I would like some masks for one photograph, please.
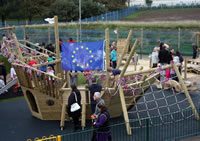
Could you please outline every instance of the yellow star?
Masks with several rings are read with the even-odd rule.
[[[79,66],[79,64],[76,65]]]
[[[92,58],[95,56],[91,55],[91,59]]]
[[[92,53],[91,49],[89,52],[90,53]]]
[[[83,64],[81,67],[82,68],[84,68]]]
[[[90,64],[86,64],[87,68],[89,65]]]
[[[75,60],[73,60],[73,63],[75,63]]]
[[[74,55],[72,55],[72,58],[74,58]]]
[[[78,46],[76,49],[77,50],[79,50]]]
[[[94,61],[90,60],[90,64],[91,63]]]
[[[86,50],[90,49],[88,48],[87,46]]]
[[[77,51],[73,51],[74,55],[76,52]]]
[[[81,46],[82,49],[85,47]]]

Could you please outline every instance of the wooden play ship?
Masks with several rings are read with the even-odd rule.
[[[31,112],[33,116],[39,119],[44,120],[60,120],[60,126],[63,130],[65,120],[70,120],[67,114],[66,109],[68,98],[71,92],[70,85],[70,81],[69,72],[62,70],[61,65],[61,60],[59,48],[59,38],[58,21],[57,16],[54,17],[55,23],[55,29],[56,53],[47,50],[30,42],[25,40],[19,41],[13,33],[13,40],[12,45],[6,42],[6,47],[11,54],[8,56],[15,55],[15,59],[12,60],[13,64],[12,64],[15,70],[21,87],[26,101]],[[118,76],[119,80],[126,77],[126,87],[122,83],[111,85],[112,80],[108,71],[105,72],[106,80],[101,84],[103,85],[102,96],[109,110],[112,117],[120,117],[122,113],[127,124],[126,125],[127,132],[130,136],[131,132],[128,116],[127,110],[134,106],[139,98],[140,98],[149,87],[149,84],[153,84],[159,74],[156,69],[152,69],[145,71],[126,72],[128,66],[134,54],[139,41],[137,39],[130,51],[125,64],[122,68],[121,74]],[[90,105],[89,92],[86,86],[78,86],[78,88],[81,92],[82,102],[81,100],[82,108],[81,124],[84,129],[86,119],[90,119],[91,111]],[[117,64],[117,70],[120,66],[128,47],[130,46],[130,39],[134,30],[130,30],[128,37],[126,39]],[[106,53],[106,63],[107,69],[109,66],[110,55],[109,42],[109,29],[105,29]],[[55,64],[55,77],[39,70],[38,68],[45,65],[47,66],[50,64]],[[31,57],[39,63],[32,67],[27,65],[28,60]],[[49,55],[53,56],[55,60],[51,62],[40,63],[41,59],[47,60]],[[30,48],[26,46],[27,43],[32,45],[41,50],[40,52],[35,49]],[[23,54],[24,50],[31,50],[35,54]],[[172,66],[166,66],[167,69]],[[12,28],[8,28],[6,29],[12,30]]]

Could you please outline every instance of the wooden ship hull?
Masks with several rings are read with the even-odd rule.
[[[62,90],[64,84],[62,79],[56,78],[43,74],[38,75],[36,70],[32,70],[31,74],[26,71],[24,71],[22,66],[18,65],[14,66],[17,75],[24,95],[27,102],[32,115],[42,120],[61,120],[62,107],[63,103],[67,107],[67,102],[70,91],[69,89]],[[125,101],[128,105],[127,104],[127,109],[129,109],[136,104],[137,100],[141,97],[144,92],[142,92],[146,90],[150,87],[142,87],[144,86],[148,86],[149,82],[152,84],[155,81],[158,74],[154,74],[146,79],[146,80],[130,84],[132,88],[139,88],[135,94],[133,95],[132,89],[124,89],[123,92],[125,97]],[[113,88],[109,90],[104,90],[102,97],[107,105],[111,115],[111,117],[118,117],[122,115],[122,107],[119,92],[120,91]],[[83,89],[85,90],[81,90],[82,102],[82,106],[84,103],[87,109],[85,115],[86,119],[90,119],[91,112],[90,107],[89,93],[87,89]],[[66,119],[70,119],[67,114],[66,112]]]

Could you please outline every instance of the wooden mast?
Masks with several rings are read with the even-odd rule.
[[[61,58],[60,53],[59,40],[59,36],[58,21],[58,17],[56,16],[54,16],[54,22],[55,34],[55,38],[56,52],[56,59],[60,60],[59,59]],[[56,74],[61,73],[61,63],[57,63],[56,66],[56,70],[55,74],[58,75]]]

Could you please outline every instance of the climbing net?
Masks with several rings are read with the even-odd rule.
[[[194,116],[193,112],[188,112],[191,107],[186,96],[185,95],[182,91],[177,91],[172,83],[172,81],[167,81],[163,79],[163,81],[158,81],[156,86],[154,82],[154,84],[152,84],[148,81],[142,87],[138,87],[138,89],[141,89],[141,93],[138,95],[139,99],[136,97],[134,97],[134,102],[125,104],[128,108],[132,103],[135,103],[134,107],[131,108],[128,112],[129,119],[132,120],[136,121],[132,128],[146,127],[146,121],[143,119],[148,119],[149,121],[149,125],[151,126],[155,126],[172,123],[181,121],[185,119],[187,119],[193,116]],[[172,79],[177,79],[177,77],[176,76],[169,78]],[[167,82],[168,84],[167,88],[163,87]],[[164,77],[163,76],[164,74],[160,73],[160,77]],[[128,98],[130,97],[126,97],[124,98]],[[161,78],[159,79],[162,80]]]

